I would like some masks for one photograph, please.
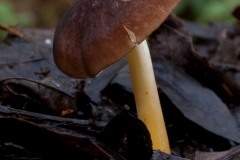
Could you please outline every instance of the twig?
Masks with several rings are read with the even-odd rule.
[[[4,25],[0,24],[0,29],[8,32],[16,36],[24,38],[29,40],[33,40],[37,41],[35,40],[40,41],[44,41],[38,38],[36,38],[32,36],[26,34],[18,30],[11,27],[8,27]]]
[[[39,59],[28,60],[24,60],[19,62],[11,63],[4,64],[0,64],[0,68],[3,67],[9,66],[7,67],[12,66],[13,66],[26,63],[35,62],[45,60],[44,58],[37,58]]]
[[[213,64],[218,67],[224,70],[234,70],[235,71],[240,72],[240,67],[236,65],[225,63],[214,62]]]
[[[45,120],[60,122],[65,123],[69,123],[81,125],[93,125],[97,127],[105,127],[107,123],[106,122],[96,121],[91,119],[89,120],[84,120],[68,118],[59,117],[50,115],[46,115],[44,114],[38,113],[27,111],[16,109],[8,107],[7,107],[0,105],[0,113],[11,114],[15,115],[19,115],[29,117]]]

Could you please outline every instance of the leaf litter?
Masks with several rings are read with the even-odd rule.
[[[223,86],[227,86],[231,92],[229,83],[230,83],[223,73],[215,67],[210,65],[207,61],[197,55],[192,47],[191,40],[186,29],[182,23],[173,16],[172,15],[173,20],[169,19],[158,29],[150,36],[151,50],[157,83],[162,90],[167,94],[172,101],[182,112],[185,116],[206,129],[216,134],[238,142],[240,142],[239,132],[239,128],[235,120],[227,107],[217,95],[213,91],[219,87],[222,92],[228,95],[226,89],[225,91]],[[212,85],[208,88],[209,83],[214,83],[216,87]],[[169,45],[170,42],[175,45]],[[211,91],[210,87],[214,87]]]
[[[172,154],[177,156],[166,155],[158,151],[151,152],[151,142],[148,131],[141,121],[129,115],[129,113],[136,115],[134,99],[129,78],[129,70],[125,58],[105,70],[95,79],[78,80],[66,76],[57,69],[53,61],[50,44],[43,41],[24,39],[10,35],[3,41],[7,44],[0,44],[0,77],[1,94],[0,119],[2,134],[0,142],[0,156],[5,158],[10,156],[41,159],[52,158],[60,158],[64,153],[65,158],[106,159],[142,159],[150,159],[153,152],[152,159],[183,159],[182,156],[189,159],[205,159],[205,155],[220,159],[234,158],[233,154],[238,155],[238,147],[228,150],[232,147],[237,146],[240,141],[239,128],[239,86],[236,80],[239,71],[237,67],[239,50],[238,45],[239,30],[237,25],[215,24],[211,26],[202,26],[181,20],[172,14],[160,28],[155,31],[149,38],[152,59],[165,119],[170,141]],[[28,35],[51,41],[54,31],[46,30],[25,29],[22,31]],[[39,142],[37,136],[36,131],[40,132],[47,141]],[[45,149],[41,151],[40,147],[45,147],[48,142],[50,150]],[[23,141],[31,135],[32,142]],[[14,151],[13,155],[5,152],[6,147],[9,152]],[[195,151],[202,151],[203,158]],[[129,110],[123,110],[127,103]],[[78,145],[83,143],[88,147],[82,147]],[[139,139],[135,140],[135,133]],[[11,127],[17,124],[18,128]],[[211,151],[224,151],[222,152],[209,152]],[[96,157],[90,157],[95,153]],[[230,50],[233,55],[229,56]],[[194,37],[191,40],[190,34]],[[125,118],[116,118],[121,116]],[[120,133],[118,137],[116,133]]]

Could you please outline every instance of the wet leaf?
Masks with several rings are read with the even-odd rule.
[[[106,144],[110,145],[113,149],[117,151],[121,154],[127,159],[142,159],[146,160],[151,158],[152,156],[152,142],[150,136],[150,134],[143,122],[136,118],[132,116],[126,111],[124,111],[124,112],[113,118],[106,126],[101,133],[101,138]]]
[[[209,153],[203,152],[196,152],[196,155],[194,160],[236,160],[240,159],[240,146],[236,146],[238,147],[235,147],[227,151],[221,152],[213,152]]]
[[[36,81],[26,79],[18,78],[11,78],[13,79],[8,79],[0,81],[0,99],[2,104],[6,105],[10,105],[11,107],[35,112],[55,115],[62,116],[70,116],[75,114],[77,110],[76,105],[76,103],[72,97],[61,91],[55,88]]]
[[[47,76],[51,76],[56,75],[66,77],[66,76],[57,69],[53,61],[51,53],[51,46],[42,42],[27,41],[23,41],[19,40],[20,42],[16,41],[12,42],[10,46],[2,44],[0,44],[0,50],[1,48],[0,56],[2,57],[0,61],[0,79],[16,77],[20,78],[29,78],[37,80],[45,78]],[[16,38],[19,39],[21,38]]]
[[[33,123],[17,118],[0,118],[0,126],[1,130],[0,135],[0,144],[5,144],[10,142],[19,146],[25,149],[29,154],[26,156],[31,156],[35,155],[36,157],[40,157],[44,159],[95,159],[93,158],[102,159],[123,159],[113,151],[109,148],[107,151],[100,147],[96,140],[92,137],[80,134],[81,133],[71,132],[70,130],[66,130],[42,125],[37,125]],[[0,155],[1,157],[5,155]]]
[[[188,34],[181,21],[174,16],[171,16],[160,28],[156,30],[150,38],[151,46],[151,52],[156,78],[157,84],[185,116],[206,129],[214,133],[235,141],[240,143],[239,129],[235,120],[232,116],[227,107],[215,93],[219,94],[222,99],[223,96],[230,97],[224,87],[228,87],[232,92],[234,96],[238,97],[239,91],[238,87],[231,87],[223,73],[209,64],[205,59],[198,56],[194,51]],[[212,92],[213,89],[216,93]]]
[[[71,95],[73,95],[76,91],[75,89],[82,80],[72,78],[67,76],[60,71],[56,66],[53,59],[52,52],[52,45],[44,42],[34,41],[29,41],[19,37],[9,35],[4,39],[11,45],[0,44],[0,57],[2,57],[0,60],[0,79],[13,78],[28,78],[36,80],[43,79],[54,85],[63,91]],[[109,81],[115,77],[118,72],[127,64],[127,60],[123,59],[112,65],[101,72],[96,78],[92,78],[86,79],[85,92],[92,97],[90,98],[97,103],[101,101],[99,97],[101,91],[108,85]],[[52,40],[54,32],[53,30],[24,29],[25,33],[46,40]]]
[[[239,130],[236,122],[232,116],[230,112],[224,103],[210,90],[201,86],[198,82],[178,68],[173,64],[167,60],[163,58],[162,60],[158,59],[157,64],[155,67],[156,77],[157,83],[160,88],[165,92],[172,101],[181,111],[185,116],[194,122],[198,124],[204,128],[216,134],[235,141],[240,143],[240,137],[238,136]]]
[[[163,55],[170,60],[179,67],[186,71],[186,73],[199,81],[202,85],[207,87],[214,91],[225,103],[240,103],[239,98],[240,100],[240,87],[233,80],[229,78],[220,70],[216,67],[210,64],[204,57],[200,57],[193,49],[191,39],[186,28],[184,26],[181,20],[174,18],[169,18],[163,25],[152,34],[150,38],[151,48],[151,53],[156,53],[155,56],[159,51],[159,54]],[[153,58],[153,60],[158,58],[157,57]]]
[[[100,96],[101,91],[105,88],[107,87],[107,86],[115,77],[127,64],[127,60],[128,59],[124,58],[119,61],[115,63],[109,67],[103,70],[97,77],[93,78],[86,79],[87,84],[85,90],[86,94],[91,95],[92,98],[91,99],[96,102],[100,102],[101,101]]]
[[[111,157],[115,159],[124,159],[118,154],[120,154],[128,159],[149,159],[152,155],[152,144],[149,133],[145,125],[139,120],[130,115],[125,111],[112,119],[101,133],[94,131],[88,127],[93,127],[93,122],[82,120],[76,120],[67,118],[63,118],[34,113],[30,115],[30,112],[13,109],[2,106],[0,106],[0,126],[1,130],[0,137],[0,145],[10,142],[19,146],[28,152],[30,156],[37,156],[46,159],[56,156],[57,159],[62,156],[68,159],[72,157],[74,159],[83,158],[93,159],[93,157],[100,159],[107,159]],[[37,138],[37,136],[41,136],[41,138]],[[40,148],[44,147],[44,149]]]
[[[203,58],[192,49],[192,44],[188,32],[179,20],[171,17],[150,38],[154,66],[158,85],[171,101],[175,105],[180,109],[183,115],[199,125],[182,120],[171,110],[169,114],[174,114],[171,123],[167,126],[172,138],[172,132],[177,131],[176,135],[181,139],[172,139],[171,142],[176,141],[177,147],[172,146],[172,151],[176,151],[180,147],[179,156],[191,157],[195,150],[204,150],[204,144],[208,145],[206,150],[213,146],[214,149],[218,150],[229,148],[231,141],[222,138],[220,141],[218,136],[209,133],[200,127],[201,126],[216,134],[239,142],[238,133],[238,126],[224,103],[229,104],[239,105],[239,87],[220,70],[207,62],[207,59]],[[72,134],[73,131],[88,134],[90,130],[98,130],[105,126],[107,121],[112,117],[121,111],[122,106],[126,104],[130,105],[131,109],[135,107],[129,74],[125,59],[106,69],[97,77],[93,79],[79,80],[68,77],[60,72],[56,67],[53,61],[51,44],[48,44],[43,41],[31,41],[9,36],[5,41],[11,46],[0,44],[0,57],[3,56],[0,60],[0,79],[16,77],[30,78],[36,80],[43,80],[36,82],[32,80],[26,79],[24,83],[20,83],[19,87],[23,87],[32,90],[37,93],[43,93],[37,91],[35,86],[39,85],[48,89],[53,87],[55,91],[51,91],[52,95],[59,94],[67,95],[74,100],[78,109],[78,114],[77,118],[84,118],[84,120],[74,119],[70,119],[41,114],[46,112],[33,113],[4,106],[0,108],[0,116],[14,116],[25,120],[31,123],[33,121],[44,126],[51,124],[60,128],[67,129],[67,133]],[[230,49],[234,49],[238,44],[233,44],[237,39],[239,31],[238,25],[221,25],[213,23],[210,27],[203,28],[198,26],[184,22],[192,35],[206,41],[215,48],[221,46],[226,50],[218,50],[218,55],[225,55],[219,53],[227,53]],[[110,155],[118,155],[119,148],[123,148],[126,146],[123,134],[125,131],[115,128],[115,124],[124,128],[130,128],[131,133],[128,137],[135,137],[131,135],[135,124],[131,121],[126,124],[124,120],[118,119],[124,122],[124,125],[118,124],[121,122],[114,122],[106,135],[113,135],[112,137],[104,136],[110,139],[100,145],[104,151],[109,151],[109,146],[105,146],[104,143],[113,146],[118,151]],[[52,39],[53,31],[29,30],[26,33],[30,35],[37,35],[47,42]],[[137,159],[129,153],[139,153],[130,147],[133,140],[129,140],[128,147],[123,153],[125,157],[133,157],[130,159]],[[21,99],[31,101],[35,98],[31,92],[23,93]],[[172,156],[161,154],[156,151],[154,154],[156,158],[176,158]],[[230,57],[227,62],[233,62],[238,56],[235,51],[233,55],[225,54]],[[150,156],[148,146],[139,145],[145,152],[140,152]],[[213,56],[209,55],[211,46],[203,48],[209,60]],[[18,149],[23,153],[21,149],[9,143],[4,143],[10,148]],[[68,108],[61,113],[69,113]],[[169,102],[163,109],[169,108]],[[222,33],[226,33],[227,38],[224,38]],[[201,134],[208,136],[200,138]],[[23,106],[21,101],[18,106]],[[185,124],[191,126],[189,129]],[[57,109],[53,107],[53,112]],[[141,136],[140,140],[145,140]],[[184,146],[180,141],[184,141]],[[115,146],[117,142],[120,146]],[[31,85],[28,87],[29,80]],[[44,120],[48,121],[45,125]],[[167,102],[161,99],[161,102]],[[180,122],[186,122],[181,125]],[[0,152],[2,147],[0,143]],[[222,146],[218,145],[218,141]]]
[[[121,60],[103,71],[96,78],[92,79],[81,80],[72,78],[67,76],[60,71],[56,66],[53,60],[52,51],[52,45],[44,42],[46,41],[47,40],[51,42],[53,35],[54,31],[52,30],[24,29],[24,32],[29,35],[32,35],[36,37],[39,37],[45,41],[30,41],[22,38],[9,35],[4,40],[10,45],[0,44],[0,57],[4,57],[0,61],[1,66],[0,67],[0,79],[13,78],[25,78],[33,80],[42,80],[41,84],[42,83],[52,86],[65,93],[71,96],[76,102],[78,108],[79,118],[83,118],[88,119],[92,116],[99,119],[104,119],[104,121],[108,121],[109,119],[117,114],[115,106],[111,105],[106,105],[102,103],[101,92],[108,84],[110,80],[114,78],[116,74],[121,68],[127,64],[126,59]],[[83,81],[86,85],[81,85]],[[105,105],[104,107],[101,105]],[[82,112],[87,111],[84,113]]]
[[[231,38],[236,36],[240,34],[240,29],[239,27],[240,25],[236,23],[236,24],[233,23],[229,24],[213,22],[210,22],[209,25],[205,25],[199,24],[193,22],[187,21],[183,21],[183,22],[185,26],[188,30],[191,36],[195,38],[201,39],[203,40],[212,41],[216,43],[221,35],[221,33],[225,30],[227,36]],[[203,43],[202,45],[204,45]]]
[[[153,156],[151,159],[152,160],[187,160],[187,159],[174,156],[168,154],[158,151],[154,151]]]
[[[15,117],[20,118],[25,120],[30,121],[34,120],[35,124],[37,122],[41,124],[41,123],[45,123],[45,121],[50,121],[47,123],[54,125],[54,126],[58,126],[60,124],[63,128],[67,128],[73,126],[75,127],[73,128],[77,128],[76,131],[84,130],[82,129],[88,130],[87,128],[89,127],[94,130],[100,130],[104,127],[106,126],[107,122],[96,121],[92,119],[86,120],[70,118],[60,117],[49,115],[45,114],[37,113],[32,112],[13,108],[0,105],[0,115],[5,116]],[[51,121],[52,123],[49,122]]]

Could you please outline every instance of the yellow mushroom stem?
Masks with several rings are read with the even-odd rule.
[[[138,118],[144,122],[148,129],[150,133],[153,145],[153,150],[159,150],[166,153],[170,154],[170,149],[165,125],[159,99],[153,68],[149,50],[146,40],[145,40],[140,44],[128,54],[128,60],[133,87],[136,105]]]

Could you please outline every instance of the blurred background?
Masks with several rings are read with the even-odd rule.
[[[15,0],[0,0],[0,24],[3,24],[7,26],[19,25],[24,27],[41,28],[55,28],[59,20],[67,9],[76,1],[74,0]],[[236,21],[231,14],[236,6],[240,5],[240,0],[182,0],[182,1],[175,11],[177,15],[187,20],[194,21],[194,22],[206,24],[210,21],[225,22],[232,22]],[[4,33],[0,32],[0,37],[2,37]]]

